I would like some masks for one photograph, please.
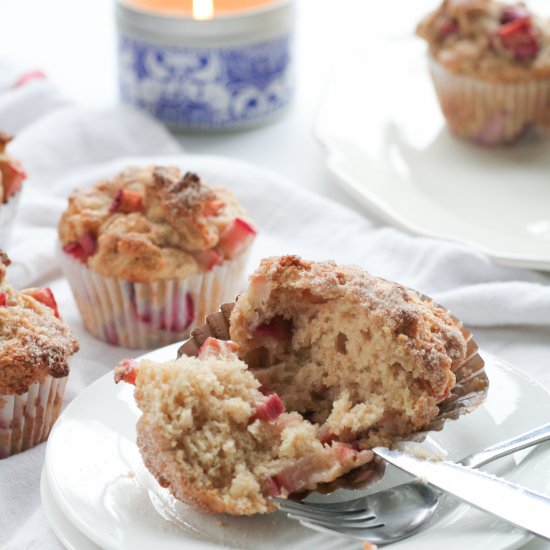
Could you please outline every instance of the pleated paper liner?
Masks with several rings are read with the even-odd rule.
[[[57,378],[48,375],[42,380],[31,384],[27,392],[21,395],[13,394],[0,394],[0,459],[7,457],[31,448],[46,440],[53,425],[59,415],[68,376]]]
[[[543,136],[548,135],[550,128],[550,79],[534,79],[516,82],[494,82],[452,72],[430,56],[429,66],[436,93],[443,113],[451,130],[458,135],[483,145],[496,145],[516,142],[528,134]]]
[[[443,428],[445,421],[450,419],[454,420],[478,407],[485,400],[490,382],[484,370],[484,362],[478,352],[478,347],[473,339],[472,334],[456,317],[452,316],[459,325],[462,333],[467,341],[467,352],[465,360],[455,372],[456,382],[449,397],[439,404],[439,414],[421,431],[395,441],[422,441],[432,431],[439,431]],[[200,347],[209,336],[222,340],[229,340],[230,317],[235,303],[226,303],[221,306],[219,311],[206,316],[205,323],[192,330],[190,337],[178,350],[178,358],[183,355],[196,356]],[[352,471],[338,479],[319,488],[316,492],[327,493],[341,488],[350,489],[364,488],[381,477],[385,471],[383,461],[376,457],[373,461]],[[428,296],[422,296],[424,301],[432,301]]]
[[[188,338],[190,331],[221,303],[231,298],[238,292],[243,281],[248,255],[248,251],[233,260],[227,260],[207,272],[195,274],[183,279],[166,279],[143,283],[134,283],[121,279],[107,277],[95,272],[68,254],[60,250],[59,255],[62,267],[70,285],[86,329],[98,338],[116,346],[152,349]]]

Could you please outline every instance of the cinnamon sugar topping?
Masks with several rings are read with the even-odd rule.
[[[160,203],[167,220],[174,228],[183,234],[190,249],[203,250],[210,248],[215,245],[219,237],[217,229],[208,218],[208,206],[217,199],[216,194],[209,188],[204,185],[196,174],[187,171],[182,177],[178,169],[170,168],[164,168],[156,167],[153,172],[154,185],[147,190]]]
[[[175,211],[179,212],[185,215],[202,212],[206,204],[216,198],[215,193],[210,189],[204,186],[197,174],[190,172],[186,172],[181,178],[179,171],[172,168],[155,167],[153,174],[155,186],[164,196],[166,203],[173,205]]]
[[[0,307],[0,394],[21,394],[26,392],[31,384],[49,375],[57,378],[65,376],[69,373],[69,357],[78,351],[79,345],[76,337],[65,323],[58,319],[51,308],[39,302],[24,291],[17,291],[4,281],[5,271],[10,262],[6,254],[0,251],[0,292],[4,297],[4,305]]]
[[[232,257],[222,249],[220,240],[225,231],[237,218],[247,219],[246,214],[229,190],[207,187],[195,173],[183,172],[177,167],[150,166],[129,168],[109,179],[96,183],[92,189],[77,191],[70,196],[68,209],[63,214],[59,224],[59,235],[65,250],[100,274],[134,282],[147,282],[160,279],[183,278],[209,269],[209,262],[204,259],[204,252],[215,249],[221,260]]]

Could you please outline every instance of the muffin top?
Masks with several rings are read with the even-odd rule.
[[[332,261],[309,261],[293,255],[264,258],[258,268],[251,276],[249,288],[239,298],[233,317],[248,304],[253,303],[255,315],[260,311],[283,307],[283,297],[290,295],[289,307],[302,309],[311,304],[327,306],[332,303],[348,303],[352,306],[359,306],[370,318],[371,324],[394,336],[398,340],[405,343],[425,371],[438,371],[444,367],[454,370],[464,361],[465,343],[459,324],[447,310],[429,300],[425,299],[416,291],[397,283],[374,276],[360,267],[352,265],[342,265]],[[327,317],[326,322],[333,322],[333,318]]]
[[[421,21],[416,33],[428,42],[430,55],[451,71],[492,81],[513,82],[531,79],[550,78],[550,23],[534,14],[522,3],[510,4],[489,0],[444,0],[440,6]]]
[[[27,177],[19,161],[9,156],[6,152],[6,147],[12,138],[0,130],[0,204],[5,203],[20,190],[23,180]]]
[[[68,209],[64,212],[59,223],[59,236],[65,251],[100,274],[134,282],[147,282],[158,279],[182,278],[211,269],[215,266],[242,253],[253,239],[255,231],[246,218],[246,213],[228,189],[207,187],[196,174],[188,172],[184,174],[176,167],[131,167],[110,179],[98,182],[90,189],[77,191],[70,196]]]
[[[47,374],[56,378],[66,376],[69,371],[68,361],[70,356],[78,351],[79,345],[76,337],[65,323],[60,320],[53,294],[46,288],[37,288],[20,291],[15,290],[5,281],[6,269],[10,263],[8,256],[0,250],[0,394],[21,394],[26,392],[32,383],[42,380]]]

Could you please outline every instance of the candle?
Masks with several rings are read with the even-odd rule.
[[[232,14],[259,7],[273,2],[273,0],[125,0],[125,4],[134,8],[163,14],[193,17],[196,19],[206,19],[214,16],[214,8],[216,15],[222,16],[228,14]],[[209,17],[201,16],[205,12]]]
[[[118,0],[116,9],[119,38],[119,86],[122,100],[151,113],[169,126],[178,129],[207,129],[244,128],[268,122],[284,112],[292,96],[293,80],[292,34],[294,15],[294,0]]]

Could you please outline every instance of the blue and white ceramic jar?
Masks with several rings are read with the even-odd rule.
[[[262,124],[280,115],[288,105],[293,93],[293,42],[294,0],[275,0],[257,9],[244,11],[234,15],[221,16],[205,21],[138,10],[119,0],[116,5],[119,47],[119,81],[121,98],[125,102],[149,112],[169,126],[176,129],[228,129],[243,128]]]

